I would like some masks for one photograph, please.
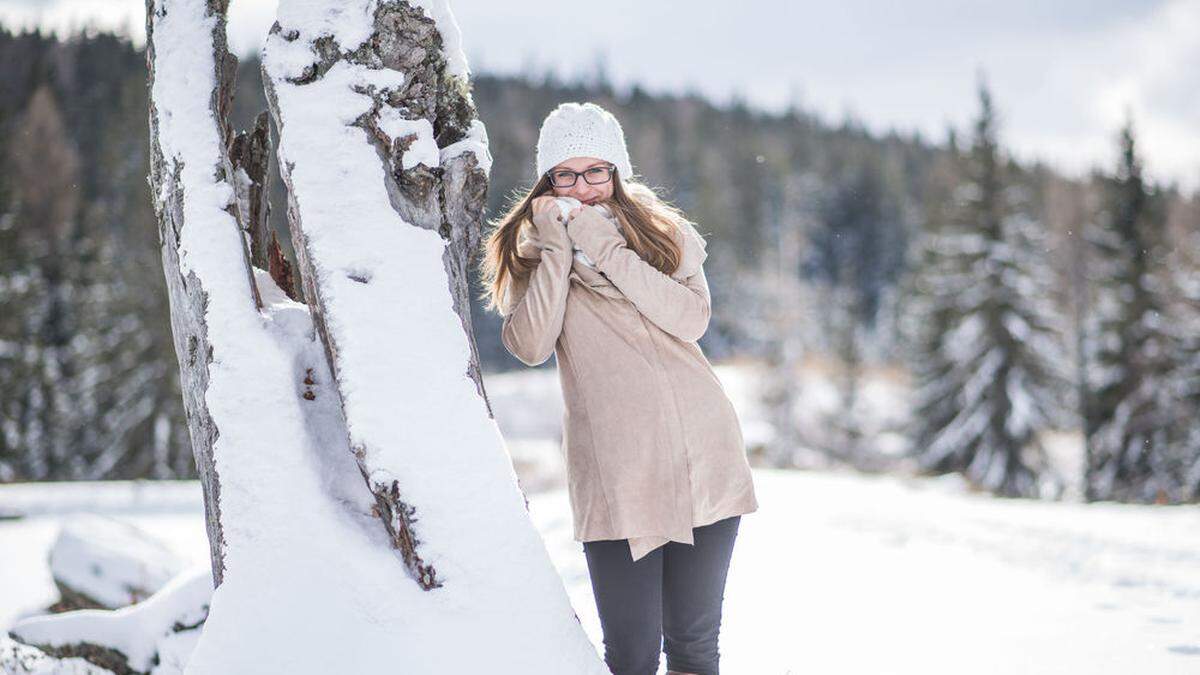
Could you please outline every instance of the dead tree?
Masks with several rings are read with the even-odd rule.
[[[478,244],[490,159],[484,126],[475,116],[457,30],[444,0],[283,2],[263,57],[269,100],[279,130],[278,158],[288,194],[289,220],[306,306],[286,297],[292,280],[271,262],[282,257],[265,230],[268,133],[263,118],[251,133],[235,137],[227,119],[235,60],[226,51],[224,0],[147,0],[154,193],[188,420],[205,495],[215,589],[204,626],[188,661],[189,672],[331,672],[351,653],[359,672],[444,672],[603,673],[603,664],[582,630],[528,511],[484,392],[469,317],[467,259]],[[485,646],[475,650],[453,649],[462,634],[477,636]],[[246,630],[250,616],[268,630]]]
[[[266,47],[263,68],[269,106],[281,133],[281,173],[288,189],[290,227],[308,299],[339,388],[354,453],[386,528],[418,582],[427,590],[442,585],[436,568],[423,559],[415,521],[420,505],[405,491],[393,461],[411,449],[388,444],[396,435],[363,425],[386,400],[363,401],[357,391],[394,395],[400,401],[411,387],[402,368],[390,372],[395,379],[381,387],[377,360],[353,346],[356,335],[385,335],[399,326],[380,321],[379,308],[398,295],[429,293],[402,281],[412,271],[408,256],[382,257],[377,251],[411,254],[410,240],[425,247],[417,256],[439,253],[452,305],[443,308],[434,296],[393,315],[403,327],[399,334],[418,338],[410,344],[423,348],[447,329],[428,320],[456,314],[469,351],[457,363],[473,382],[490,418],[470,322],[468,256],[478,243],[490,161],[482,123],[477,120],[464,64],[455,45],[448,50],[438,22],[417,3],[392,0],[375,4],[370,38],[358,44],[342,44],[342,36],[275,23]],[[334,114],[314,115],[313,110],[339,100],[332,108],[362,109],[348,126]],[[333,190],[332,180],[362,180],[379,181],[374,191]],[[312,60],[297,69],[294,56],[307,48]],[[367,12],[369,3],[358,2],[348,12]],[[358,144],[359,153],[346,152],[346,144]],[[307,185],[296,175],[307,171]],[[329,202],[337,200],[333,219]],[[437,366],[454,367],[452,359]]]

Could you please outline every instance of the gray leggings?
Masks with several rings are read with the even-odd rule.
[[[603,633],[605,661],[613,675],[654,675],[657,671],[661,652],[666,650],[668,670],[704,675],[719,675],[718,637],[726,578],[741,516],[733,516],[693,530],[695,546],[671,541],[634,562],[626,539],[584,542],[583,546]]]

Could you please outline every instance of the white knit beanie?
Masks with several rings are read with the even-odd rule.
[[[537,147],[536,170],[538,178],[561,162],[576,157],[593,157],[611,162],[616,166],[621,177],[627,179],[632,176],[632,169],[623,131],[617,118],[600,106],[590,102],[580,103],[569,102],[561,104],[547,115],[541,126]]]

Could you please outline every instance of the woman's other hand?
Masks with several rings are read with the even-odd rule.
[[[538,228],[539,234],[546,236],[552,232],[561,232],[565,237],[566,231],[566,223],[580,212],[581,206],[573,208],[564,220],[559,206],[553,196],[547,195],[535,198],[532,202],[533,214],[533,223]]]

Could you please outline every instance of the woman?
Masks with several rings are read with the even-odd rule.
[[[582,542],[604,636],[605,661],[615,675],[654,675],[664,648],[670,673],[718,674],[718,636],[726,575],[741,516],[758,509],[737,415],[697,341],[708,328],[711,298],[703,270],[707,244],[679,210],[665,203],[648,187],[634,180],[621,124],[607,111],[593,103],[563,103],[545,118],[538,137],[535,186],[496,222],[485,243],[482,265],[489,307],[503,315],[502,340],[507,350],[527,365],[539,365],[555,353],[564,397],[563,440],[575,539]],[[561,212],[557,199],[575,207]]]

